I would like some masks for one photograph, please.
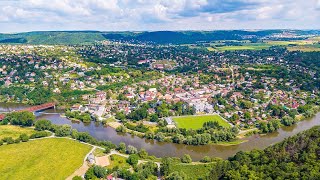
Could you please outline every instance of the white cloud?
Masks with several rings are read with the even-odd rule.
[[[200,30],[217,29],[249,29],[253,28],[257,29],[270,28],[320,28],[320,24],[318,20],[320,17],[320,0],[230,0],[226,0],[222,1],[218,0],[19,0],[15,1],[0,1],[0,17],[1,31],[20,31],[43,30],[84,30],[88,29],[95,30],[177,30],[196,29]]]

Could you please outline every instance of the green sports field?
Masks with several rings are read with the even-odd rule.
[[[176,124],[178,128],[194,129],[198,129],[202,128],[204,123],[206,122],[213,121],[217,121],[221,126],[226,127],[230,127],[230,124],[229,124],[218,115],[205,115],[201,116],[189,116],[177,117],[173,117],[172,119]]]
[[[0,152],[1,156],[0,161],[0,179],[17,179],[21,180],[26,179],[26,180],[31,179],[33,180],[38,179],[64,179],[70,175],[83,164],[84,157],[92,148],[91,146],[80,143],[72,140],[60,138],[49,138],[45,139],[35,140],[17,144],[4,145],[0,146]]]

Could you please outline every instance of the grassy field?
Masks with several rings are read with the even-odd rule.
[[[207,50],[210,51],[215,51],[217,50],[212,47],[207,47]]]
[[[119,168],[128,169],[131,167],[130,164],[129,165],[126,161],[127,158],[114,154],[110,156],[110,165],[106,167],[109,169],[113,169],[113,168],[118,166]]]
[[[315,43],[317,39],[310,39],[308,40],[287,41],[267,41],[254,43],[246,42],[241,42],[240,41],[241,45],[228,45],[223,42],[215,43],[210,44],[214,47],[207,47],[206,49],[209,51],[228,51],[247,50],[261,50],[270,48],[272,46],[284,46],[288,47],[289,50],[293,51],[297,50],[306,51],[320,51],[320,48],[313,44]],[[289,46],[291,45],[296,45],[294,46]]]
[[[92,147],[72,140],[59,138],[50,138],[48,139],[36,140],[18,144],[4,145],[0,147],[0,152],[1,156],[0,161],[0,179],[20,179],[18,180],[27,179],[64,179],[70,175],[78,168],[82,165],[85,155],[90,151]]]
[[[228,51],[245,50],[258,50],[267,49],[272,46],[264,43],[251,43],[249,44],[248,42],[248,44],[240,46],[229,46],[215,47],[217,50],[222,51]]]
[[[37,132],[31,128],[23,128],[18,126],[8,125],[0,125],[0,139],[3,139],[5,137],[11,137],[15,139],[19,137],[21,134],[25,134],[29,135],[29,136],[35,132]]]
[[[291,51],[300,51],[307,52],[320,51],[320,45],[305,45],[303,46],[296,46],[288,47],[288,50]]]
[[[199,129],[202,127],[205,122],[212,121],[217,121],[221,126],[226,127],[230,127],[230,125],[218,115],[204,115],[202,116],[192,116],[174,117],[172,118],[175,123],[176,123],[177,127],[181,128],[192,129]]]
[[[209,173],[212,168],[212,166],[215,164],[213,163],[209,164],[198,164],[194,165],[190,164],[177,164],[173,165],[172,170],[172,172],[176,171],[185,175],[186,179],[190,180],[201,179],[205,179],[205,178]]]

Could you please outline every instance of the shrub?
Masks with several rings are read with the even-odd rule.
[[[109,154],[111,151],[111,149],[107,147],[106,147],[104,151],[104,153]]]
[[[2,140],[8,144],[13,144],[14,142],[14,141],[12,137],[4,137],[6,138],[2,138],[4,139]]]
[[[205,156],[199,161],[205,163],[211,162],[211,158],[207,156]]]
[[[49,136],[51,133],[49,132],[44,131],[41,131],[37,132],[31,135],[30,138],[31,139],[40,138]]]
[[[119,146],[117,148],[118,151],[122,153],[125,153],[126,151],[126,147],[125,143],[121,142],[120,144],[119,142]]]
[[[26,134],[21,134],[19,138],[20,138],[22,142],[27,142],[29,140],[29,136]]]
[[[122,126],[118,126],[116,129],[117,132],[125,133],[126,131],[125,127],[121,125]]]
[[[21,142],[21,140],[22,139],[18,138],[14,140],[14,143],[18,143],[17,144]]]
[[[184,154],[182,158],[181,156],[181,162],[184,163],[191,163],[192,161],[191,157],[189,156],[191,155],[185,154]]]

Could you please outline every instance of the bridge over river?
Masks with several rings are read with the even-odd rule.
[[[47,103],[39,105],[28,107],[17,111],[26,111],[33,112],[33,113],[41,111],[52,108],[55,108],[55,103]],[[5,118],[5,114],[0,114],[0,121],[1,121]]]

